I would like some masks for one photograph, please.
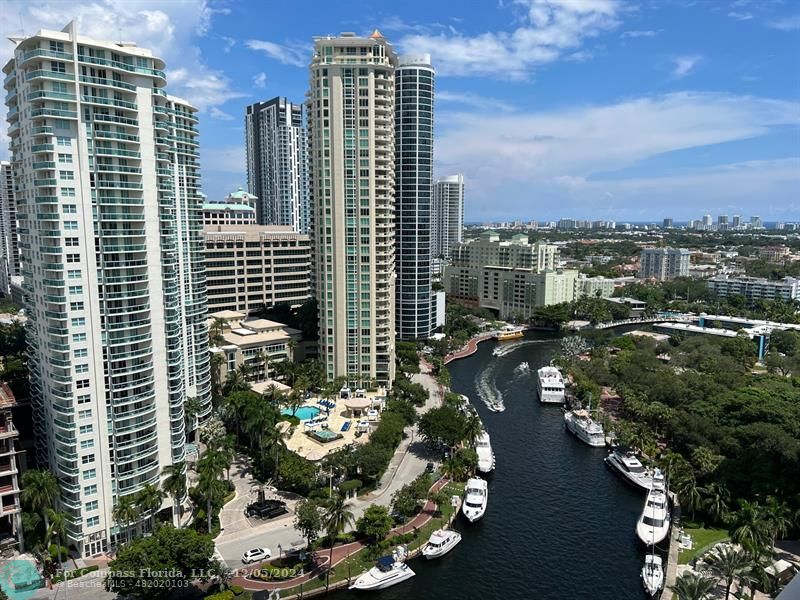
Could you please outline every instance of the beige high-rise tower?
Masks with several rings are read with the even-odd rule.
[[[377,30],[366,39],[346,32],[337,37],[316,37],[308,101],[312,219],[311,231],[315,256],[316,292],[319,306],[320,352],[329,379],[345,375],[351,385],[366,385],[373,381],[390,386],[395,373],[395,313],[394,122],[394,75],[397,59],[391,46]]]

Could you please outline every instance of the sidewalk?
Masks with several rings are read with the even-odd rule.
[[[247,579],[243,576],[234,577],[230,583],[240,585],[249,591],[266,591],[287,589],[295,587],[308,582],[327,571],[330,555],[330,550],[320,549],[314,555],[317,566],[309,573],[293,579],[280,582],[266,582]],[[408,523],[390,530],[387,539],[425,526],[433,517],[435,505],[429,501],[425,505],[420,513]],[[345,545],[334,547],[331,568],[335,568],[340,563],[366,546],[361,542],[353,542]],[[432,490],[438,490],[444,487],[448,482],[447,478],[442,478],[431,487]]]

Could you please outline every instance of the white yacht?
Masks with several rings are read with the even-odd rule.
[[[670,515],[666,484],[664,476],[660,469],[655,469],[652,478],[651,488],[647,496],[643,510],[636,527],[637,535],[644,545],[654,545],[659,543],[667,537],[670,525]]]
[[[550,366],[546,366],[538,369],[538,376],[537,387],[540,403],[555,403],[560,404],[565,402],[565,386],[563,377],[560,371],[556,367]]]
[[[565,424],[568,430],[575,435],[578,439],[591,446],[596,447],[601,447],[605,445],[605,435],[602,425],[592,419],[588,410],[581,409],[579,410],[569,411],[564,414]]]
[[[621,447],[617,447],[604,459],[607,465],[619,473],[625,480],[641,489],[649,491],[652,485],[652,475],[630,451]]]
[[[444,530],[440,529],[435,531],[431,536],[428,541],[422,549],[422,555],[427,559],[432,559],[440,557],[452,550],[461,540],[462,536],[459,532],[452,530]]]
[[[664,578],[662,559],[660,556],[653,554],[648,554],[645,559],[645,563],[642,569],[641,575],[644,587],[650,597],[656,597],[663,586]]]
[[[349,589],[366,590],[377,590],[386,588],[397,584],[410,578],[415,576],[415,572],[404,562],[406,553],[404,549],[399,548],[390,556],[386,556],[379,559],[374,567],[359,576]]]
[[[462,507],[462,512],[467,519],[471,522],[475,522],[484,516],[487,507],[488,497],[488,485],[485,480],[478,478],[470,478],[465,487],[465,498]]]
[[[475,442],[475,449],[477,454],[478,460],[477,470],[482,473],[488,473],[494,470],[495,466],[495,456],[491,445],[489,433],[484,430]]]

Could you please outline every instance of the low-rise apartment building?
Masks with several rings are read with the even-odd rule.
[[[779,280],[770,280],[762,278],[740,276],[738,277],[715,277],[708,280],[708,286],[719,296],[724,297],[734,295],[741,295],[750,300],[774,300],[791,301],[800,299],[800,279],[789,277]]]
[[[255,383],[270,379],[276,363],[294,359],[294,348],[301,338],[301,332],[274,321],[263,319],[248,319],[244,313],[235,311],[225,310],[209,314],[209,329],[211,333],[212,353],[221,353],[224,357],[219,366],[220,381],[225,381],[229,373],[240,369],[245,364],[245,377],[248,382]]]
[[[299,306],[311,298],[311,243],[308,235],[295,232],[288,226],[241,225],[216,225],[204,227],[205,254],[208,306],[210,312],[225,310],[249,313],[281,303],[287,303],[293,307]]]

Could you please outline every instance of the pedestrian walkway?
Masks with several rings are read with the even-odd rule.
[[[252,580],[240,575],[232,579],[231,584],[239,585],[250,591],[261,591],[284,590],[304,584],[318,577],[326,572],[329,564],[334,568],[355,553],[367,546],[361,542],[352,542],[352,543],[334,547],[331,560],[330,550],[321,549],[314,553],[315,568],[308,573],[294,579],[278,582],[268,582],[256,580]],[[387,538],[394,537],[423,527],[434,518],[435,503],[428,501],[418,515],[409,522],[390,531]],[[431,487],[431,491],[438,491],[445,487],[449,481],[447,478],[441,478]]]
[[[490,339],[494,336],[494,332],[481,334],[470,339],[464,347],[447,355],[443,360],[444,364],[447,364],[455,360],[467,357],[475,353],[477,350],[479,343]]]

